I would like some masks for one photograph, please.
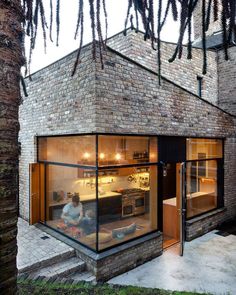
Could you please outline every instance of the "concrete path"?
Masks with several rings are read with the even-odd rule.
[[[58,240],[44,232],[34,226],[29,226],[28,222],[25,221],[19,217],[18,222],[18,231],[17,242],[18,246],[17,265],[19,273],[24,272],[28,270],[37,268],[47,264],[48,263],[55,263],[60,260],[75,256],[75,252],[73,248]]]
[[[214,294],[227,294],[236,295],[236,235],[229,235],[225,237],[216,234],[217,230],[211,232],[191,242],[186,242],[184,256],[180,257],[176,246],[169,249],[161,256],[133,270],[114,278],[108,282],[112,284],[131,285],[155,288],[162,288],[168,290],[207,292]]]

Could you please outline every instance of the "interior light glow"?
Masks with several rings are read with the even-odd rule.
[[[121,158],[121,154],[117,153],[115,156],[116,161],[117,160],[120,160]]]
[[[100,153],[99,157],[100,159],[104,159],[105,158],[105,154],[104,153]]]
[[[89,159],[90,158],[90,154],[87,152],[85,152],[83,156],[84,159]]]

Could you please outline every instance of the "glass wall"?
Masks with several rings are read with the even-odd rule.
[[[121,165],[147,163],[157,163],[157,137],[135,136],[116,136],[100,135],[98,145],[99,150],[98,153],[99,166],[117,165]]]
[[[218,179],[219,172],[222,168],[222,161],[220,160],[223,156],[223,144],[222,140],[218,139],[191,138],[187,138],[187,160],[189,161],[186,165],[186,183],[187,205],[187,219],[201,214],[214,209],[219,206],[218,202],[219,198],[224,198],[219,194],[222,194],[221,186],[222,179]]]
[[[38,161],[45,164],[45,222],[49,226],[97,252],[101,251],[158,230],[158,144],[156,136],[143,136],[99,135],[88,135],[42,137],[38,138]],[[220,186],[223,177],[219,177],[222,166],[222,140],[187,138],[186,184],[187,218],[191,218],[218,207],[221,193]],[[163,187],[164,200],[172,198],[178,192],[170,187]],[[172,180],[179,184],[178,175],[175,171]],[[169,195],[164,194],[168,191]]]
[[[99,214],[99,235],[98,239],[99,245],[99,250],[101,250],[143,235],[158,229],[157,228],[157,167],[155,166],[136,167],[122,168],[111,170],[108,169],[99,171],[98,186],[98,190],[99,206],[98,210]]]
[[[211,210],[217,207],[217,185],[218,181],[217,174],[218,166],[216,160],[208,160],[206,161],[200,161],[188,162],[186,168],[186,173],[187,179],[186,177],[187,190],[186,195],[187,193],[187,218],[195,216]]]
[[[223,149],[222,140],[218,139],[214,139],[194,138],[188,138],[187,141],[187,160],[208,159],[218,158],[222,158],[223,154],[222,149]]]
[[[137,136],[80,135],[78,136],[58,136],[38,138],[38,161],[45,164],[45,217],[45,223],[52,228],[73,239],[95,251],[101,251],[152,232],[157,230],[157,137]]]
[[[38,161],[56,162],[68,164],[74,164],[94,166],[96,165],[96,137],[93,135],[86,136],[64,136],[46,137],[38,138]]]
[[[95,174],[95,170],[89,170],[78,168],[47,164],[46,167],[46,224],[66,235],[90,247],[95,250],[96,248],[96,187]]]

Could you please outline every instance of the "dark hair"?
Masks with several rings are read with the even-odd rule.
[[[74,202],[78,204],[80,202],[80,198],[78,194],[74,194],[72,197],[72,202]]]

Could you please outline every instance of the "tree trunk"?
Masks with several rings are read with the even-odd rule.
[[[18,206],[17,202],[18,188],[18,156],[19,152],[18,145],[18,135],[19,127],[18,114],[20,98],[20,70],[24,61],[22,53],[22,29],[21,24],[23,19],[21,1],[19,0],[0,0],[0,294],[14,294],[17,290],[16,280],[17,272],[16,263],[17,245],[16,241],[17,229],[17,210]]]

